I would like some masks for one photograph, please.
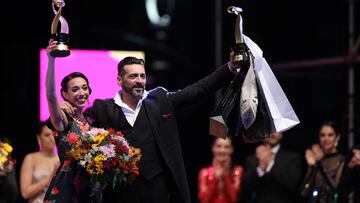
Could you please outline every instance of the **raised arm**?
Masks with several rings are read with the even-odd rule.
[[[232,51],[230,54],[230,58],[229,62],[225,64],[206,77],[196,82],[195,83],[175,92],[169,92],[168,95],[169,101],[175,109],[180,108],[184,105],[191,105],[194,101],[198,101],[199,99],[203,99],[207,96],[209,96],[214,93],[219,89],[228,85],[234,77],[237,70],[241,66],[234,64],[234,54]]]
[[[51,50],[55,47],[57,42],[50,38],[49,43],[49,44],[47,48],[48,62],[48,67],[46,77],[46,92],[48,104],[49,111],[50,115],[50,119],[54,127],[57,131],[63,131],[67,125],[68,123],[67,117],[61,108],[56,95],[55,80],[55,58],[53,57],[49,54]]]

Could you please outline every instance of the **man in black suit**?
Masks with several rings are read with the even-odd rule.
[[[256,148],[256,153],[247,158],[245,164],[245,173],[242,185],[243,187],[242,192],[242,202],[267,203],[294,203],[299,201],[299,193],[298,188],[302,178],[302,160],[300,155],[285,150],[280,146],[280,142],[283,137],[283,133],[274,133],[266,142],[266,144],[261,145]]]
[[[92,126],[101,127],[106,129],[111,128],[122,131],[131,145],[141,149],[142,153],[142,157],[139,165],[140,174],[131,186],[121,189],[119,194],[118,192],[114,194],[109,192],[104,194],[104,202],[129,202],[133,203],[140,202],[153,203],[172,202],[190,202],[190,194],[181,149],[175,114],[176,109],[192,103],[214,92],[218,89],[230,83],[234,75],[237,66],[231,62],[221,67],[205,78],[181,90],[174,92],[169,92],[161,87],[148,91],[145,90],[146,78],[144,60],[133,57],[125,57],[118,65],[118,74],[117,81],[121,89],[114,98],[102,100],[95,100],[92,107],[85,114],[93,120]]]

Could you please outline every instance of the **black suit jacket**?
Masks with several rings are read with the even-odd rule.
[[[18,197],[18,192],[19,194],[15,173],[14,171],[11,172],[5,175],[0,176],[0,203],[6,203],[15,202]]]
[[[254,154],[246,159],[245,168],[245,173],[242,186],[243,186],[242,202],[271,203],[294,203],[299,201],[299,184],[301,183],[303,170],[302,169],[302,159],[299,155],[280,148],[276,155],[274,164],[270,171],[260,178],[258,175],[256,169],[258,165],[258,161]]]
[[[205,78],[181,90],[174,92],[169,92],[163,88],[159,87],[149,91],[147,98],[143,101],[142,108],[146,109],[147,115],[153,130],[154,138],[158,145],[161,153],[185,203],[191,201],[184,164],[176,120],[174,113],[176,109],[186,105],[191,105],[191,103],[195,102],[222,87],[230,82],[234,75],[226,65],[225,65]],[[105,100],[95,100],[92,108],[87,110],[86,115],[93,119],[93,125],[99,127],[106,128],[113,128],[116,130],[121,130],[123,124],[120,121],[120,117],[123,112],[119,106],[115,104],[113,99],[107,99]]]

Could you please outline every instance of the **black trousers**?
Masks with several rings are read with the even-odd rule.
[[[140,174],[134,181],[131,186],[128,186],[117,189],[115,191],[111,191],[107,190],[103,195],[104,203],[106,202],[111,203],[115,202],[122,203],[178,203],[183,202],[181,197],[177,190],[173,180],[169,174],[165,173],[161,173],[149,181],[145,177]]]

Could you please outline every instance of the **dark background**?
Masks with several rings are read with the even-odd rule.
[[[341,147],[344,153],[348,151],[347,147],[348,99],[348,64],[288,68],[277,68],[277,63],[333,57],[346,57],[348,48],[348,1],[343,0],[293,1],[273,1],[245,0],[243,1],[223,1],[221,10],[222,34],[222,64],[228,61],[228,49],[234,41],[234,29],[235,17],[226,12],[227,6],[234,5],[243,7],[244,33],[257,43],[264,52],[264,56],[268,61],[300,120],[301,124],[286,132],[283,146],[303,154],[306,147],[316,142],[318,128],[323,120],[333,120],[339,124],[343,137]],[[147,72],[153,79],[148,89],[159,84],[170,90],[176,90],[194,82],[215,70],[215,0],[204,1],[178,0],[159,0],[160,14],[167,13],[172,17],[171,25],[165,28],[151,25],[146,15],[144,0],[119,1],[113,0],[101,1],[67,0],[63,15],[69,23],[72,49],[144,50],[146,56]],[[14,155],[18,162],[18,170],[25,154],[37,150],[35,131],[39,118],[39,50],[46,47],[50,32],[50,26],[54,15],[51,9],[51,0],[27,2],[11,1],[3,4],[2,9],[9,13],[1,12],[2,25],[0,73],[1,81],[0,85],[2,113],[2,123],[0,127],[0,136],[10,138],[15,149]],[[208,119],[214,107],[215,96],[196,102],[193,106],[179,112],[178,119],[186,167],[193,200],[197,201],[196,179],[199,169],[211,163],[211,153],[210,148],[212,136],[208,134]],[[235,162],[241,164],[244,158],[253,152],[255,144],[244,143],[240,137],[235,137]],[[355,109],[355,142],[359,143],[360,124],[359,99],[360,82],[356,82],[354,99]],[[355,0],[354,39],[359,36],[360,22],[359,18],[360,2]],[[359,64],[355,64],[355,81],[360,79]]]

